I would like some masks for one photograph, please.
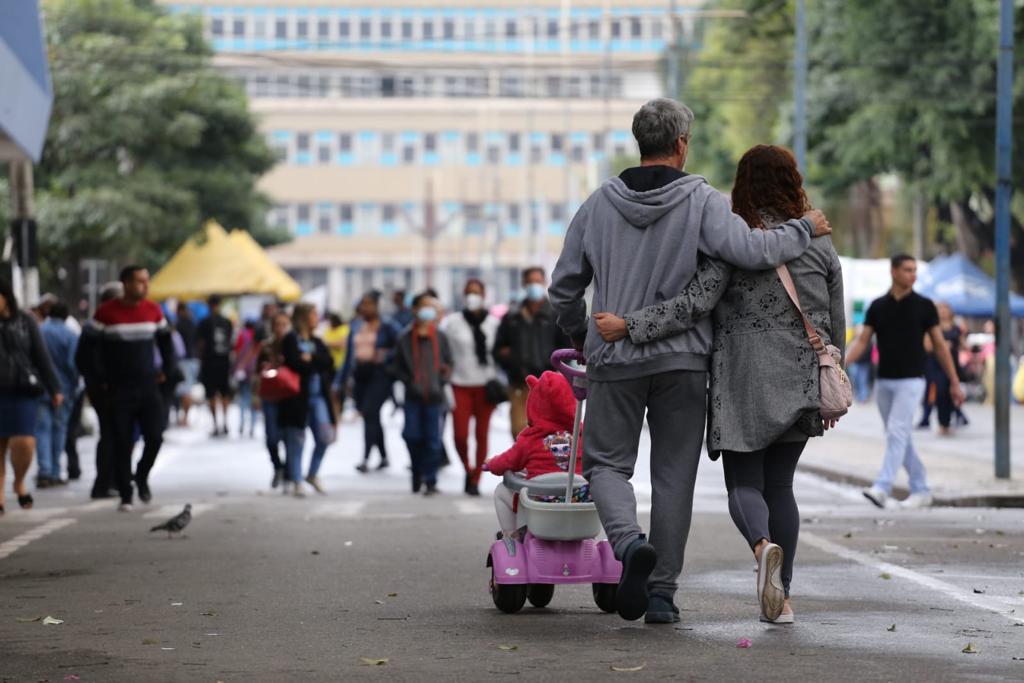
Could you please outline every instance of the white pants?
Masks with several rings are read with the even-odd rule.
[[[501,531],[506,535],[513,535],[517,528],[516,519],[516,514],[513,509],[514,493],[503,484],[499,483],[494,490],[494,498],[495,508]]]
[[[910,493],[926,493],[929,489],[925,468],[913,445],[912,437],[915,414],[926,389],[926,381],[922,378],[879,379],[876,384],[876,402],[885,426],[886,448],[881,470],[875,482],[876,486],[890,494],[894,480],[902,467],[908,472]]]

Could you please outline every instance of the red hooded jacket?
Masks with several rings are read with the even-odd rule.
[[[528,479],[542,474],[567,471],[576,402],[568,381],[562,374],[546,370],[539,380],[533,376],[527,376],[526,381],[530,390],[526,403],[528,426],[519,434],[511,449],[487,461],[488,471],[500,476],[507,471],[517,472],[526,469]],[[576,472],[582,475],[582,424],[577,452]]]

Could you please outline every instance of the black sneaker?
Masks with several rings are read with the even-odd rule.
[[[355,469],[361,473],[366,473],[370,470],[366,462],[364,460],[364,462],[356,466]]]
[[[669,596],[657,593],[654,593],[649,596],[646,614],[645,615],[645,623],[652,624],[669,624],[681,622],[680,611]]]
[[[379,471],[382,470],[388,469],[390,465],[388,460],[384,459],[378,465],[376,469]]]
[[[631,621],[637,620],[646,613],[649,598],[647,587],[648,579],[657,562],[657,554],[655,548],[647,542],[646,537],[641,535],[630,544],[624,553],[622,561],[623,568],[616,595],[617,611],[622,618]]]
[[[424,493],[424,497],[430,497],[439,494],[440,492],[436,485],[437,484],[431,484],[427,483]]]
[[[422,480],[419,476],[413,475],[412,482],[412,493],[419,493],[422,487]]]
[[[136,477],[135,480],[140,501],[147,504],[151,501],[151,492],[148,486],[148,481],[142,478]]]
[[[119,494],[109,490],[98,490],[94,489],[90,494],[90,498],[94,500],[105,499],[109,499],[114,498],[119,496]]]
[[[275,469],[271,485],[272,488],[277,488],[281,483],[284,478],[284,468]]]

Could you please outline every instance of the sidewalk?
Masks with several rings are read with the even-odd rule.
[[[1024,507],[1024,406],[1012,405],[1010,419],[1011,443],[1011,480],[997,480],[994,475],[994,411],[992,406],[973,404],[963,406],[970,423],[949,437],[940,437],[936,430],[937,418],[933,410],[931,430],[914,430],[914,445],[925,464],[936,505],[962,506]],[[835,430],[818,439],[811,439],[800,463],[801,469],[834,481],[864,486],[872,483],[880,467],[885,445],[884,431],[876,406],[872,403],[856,404]],[[894,488],[897,497],[904,497],[909,493],[905,471],[901,471]]]

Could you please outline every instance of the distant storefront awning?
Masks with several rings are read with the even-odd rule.
[[[27,158],[37,163],[41,155],[51,111],[53,98],[43,30],[38,0],[4,0],[0,5],[0,161]]]
[[[150,296],[157,300],[172,298],[183,300],[203,299],[213,294],[227,295],[261,294],[272,296],[283,301],[297,301],[302,294],[300,286],[279,266],[273,262],[247,232],[237,229],[229,235],[216,221],[208,221],[200,238],[189,238],[150,282]]]

